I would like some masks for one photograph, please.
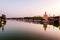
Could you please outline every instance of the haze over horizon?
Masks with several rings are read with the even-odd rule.
[[[4,15],[5,13],[7,17],[22,17],[29,16],[27,17],[32,16],[43,16],[45,12],[46,11],[49,16],[50,13],[51,16],[55,15],[57,15],[55,16],[60,15],[60,0],[0,0],[0,16],[3,12]]]

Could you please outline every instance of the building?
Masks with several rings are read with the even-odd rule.
[[[2,14],[2,16],[0,16],[0,23],[6,22],[6,15]]]
[[[48,16],[46,12],[45,13],[43,17],[44,20],[48,20]]]

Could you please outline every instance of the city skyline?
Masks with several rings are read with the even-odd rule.
[[[0,16],[3,12],[4,15],[5,13],[7,17],[19,17],[32,16],[43,16],[45,14],[45,10],[49,16],[50,13],[51,16],[55,15],[57,15],[55,16],[60,15],[60,0],[0,0]]]

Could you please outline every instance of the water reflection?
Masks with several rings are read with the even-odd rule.
[[[7,21],[6,30],[3,30],[6,31],[6,33],[2,32],[3,33],[2,35],[3,35],[3,36],[6,39],[6,38],[9,38],[10,39],[12,38],[12,39],[18,39],[19,38],[19,39],[22,38],[23,40],[24,38],[27,39],[27,38],[30,38],[31,39],[32,36],[35,39],[37,37],[37,38],[42,38],[42,39],[45,39],[46,36],[46,39],[55,39],[56,38],[56,39],[59,39],[60,37],[59,35],[60,35],[60,30],[57,30],[57,29],[53,29],[53,26],[50,25],[50,26],[48,24],[42,24],[41,26],[40,22],[36,22],[35,20],[34,22],[31,21],[27,21],[27,23],[26,22],[20,21],[18,20],[18,21],[15,21],[15,20],[9,20]],[[33,24],[33,23],[36,23],[36,24]],[[57,30],[56,32],[55,30]],[[57,28],[55,27],[55,28]],[[46,29],[48,29],[46,30]],[[33,35],[33,34],[35,34]],[[38,23],[39,23],[39,24]],[[50,28],[49,28],[50,27]],[[45,31],[44,30],[45,30]],[[4,35],[3,34],[4,34]],[[26,36],[25,36],[26,35]],[[6,37],[5,37],[6,36]]]
[[[57,20],[55,20],[53,25],[56,27],[60,26],[59,25],[59,21]]]
[[[60,27],[59,25],[59,29],[60,31]]]
[[[22,21],[35,24],[43,24],[43,27],[45,31],[46,31],[46,30],[48,26],[46,26],[51,24],[49,23],[45,24],[39,21],[35,21],[29,20],[30,21],[24,20],[15,20],[18,21]],[[60,22],[57,20],[56,19],[52,25],[55,27],[59,28],[60,31]]]
[[[46,32],[47,26],[47,24],[43,24],[43,27]]]
[[[59,28],[60,31],[60,22],[57,20],[55,20],[53,26]]]
[[[4,27],[6,24],[6,22],[2,22],[4,23],[0,23],[0,29],[1,27],[3,32],[4,31]]]

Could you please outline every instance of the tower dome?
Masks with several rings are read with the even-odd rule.
[[[44,20],[48,20],[48,16],[46,12],[45,11],[44,18],[43,16]]]

